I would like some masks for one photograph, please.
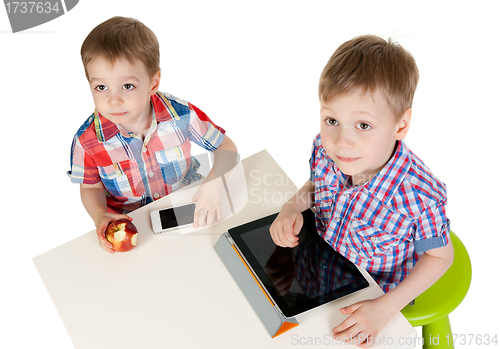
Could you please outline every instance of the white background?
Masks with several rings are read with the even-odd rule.
[[[308,178],[308,162],[312,139],[319,131],[317,84],[320,73],[333,51],[343,42],[355,36],[368,33],[395,38],[415,56],[421,76],[414,102],[412,125],[406,144],[447,184],[449,201],[447,212],[453,228],[468,248],[473,264],[473,281],[466,299],[450,316],[454,334],[498,334],[498,290],[493,285],[497,274],[499,194],[497,176],[499,112],[497,102],[499,93],[498,42],[499,27],[494,1],[465,6],[456,1],[409,2],[395,1],[166,1],[82,0],[75,8],[62,17],[27,31],[12,35],[5,10],[0,8],[1,183],[3,200],[0,263],[0,316],[2,323],[1,348],[72,348],[72,343],[33,263],[32,258],[90,231],[94,226],[80,202],[78,186],[71,184],[67,174],[72,136],[94,108],[79,54],[80,46],[88,33],[98,24],[115,15],[137,17],[155,32],[160,42],[162,75],[161,90],[190,101],[206,112],[235,142],[243,159],[266,148],[298,187]]]

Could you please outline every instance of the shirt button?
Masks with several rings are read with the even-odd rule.
[[[340,220],[340,217],[335,217],[335,220],[338,222],[340,222],[341,218]]]
[[[144,146],[143,151],[145,154],[148,150],[148,148],[146,147],[145,148]]]
[[[156,199],[158,199],[160,195],[157,193],[155,193],[153,197]]]
[[[349,198],[349,194],[344,194],[343,197],[345,198]]]
[[[372,242],[376,242],[376,237],[371,237],[370,240]]]
[[[154,177],[154,172],[150,172],[149,175],[149,177]]]

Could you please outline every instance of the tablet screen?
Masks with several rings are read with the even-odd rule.
[[[268,292],[285,316],[291,317],[352,293],[367,287],[369,283],[352,263],[338,253],[319,236],[316,229],[314,214],[310,209],[302,213],[305,221],[299,236],[299,245],[293,248],[283,248],[275,245],[270,236],[269,229],[277,214],[266,217],[229,230],[229,234]]]

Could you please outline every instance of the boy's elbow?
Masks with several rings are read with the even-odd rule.
[[[226,150],[229,150],[234,152],[237,153],[237,149],[236,145],[229,136],[225,135],[224,139],[221,145],[223,145]]]
[[[454,249],[451,240],[450,240],[448,244],[446,246],[446,252],[447,252],[445,257],[446,263],[445,262],[446,270],[447,270],[450,268],[453,263],[454,259]]]
[[[453,263],[454,259],[454,255],[453,254],[448,258],[446,266],[446,270],[448,270],[451,266]]]
[[[448,244],[442,247],[437,248],[426,251],[425,254],[431,257],[435,258],[436,267],[438,267],[444,274],[449,268],[453,264],[454,256],[454,251],[453,246],[450,239]]]

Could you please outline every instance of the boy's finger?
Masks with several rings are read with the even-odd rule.
[[[276,232],[275,231],[271,231],[273,232],[270,232],[271,237],[273,241],[277,246],[281,246],[281,243],[278,237]]]
[[[113,254],[115,253],[114,248],[113,250],[113,246],[105,237],[104,240],[100,240],[100,246],[106,251]]]
[[[205,226],[205,222],[207,214],[207,210],[205,209],[200,209],[197,216],[196,220],[198,224],[198,226],[204,227]]]
[[[104,238],[104,234],[110,222],[106,220],[106,221],[100,223],[100,224],[96,229],[97,234],[99,235],[99,234],[103,236]]]
[[[222,212],[221,207],[222,206],[218,205],[216,210],[217,214],[217,222],[220,222],[222,219]]]
[[[342,333],[340,335],[341,338],[343,338],[345,343],[347,344],[356,345],[362,341],[361,339],[365,340],[363,339],[365,338],[358,338],[358,336],[361,332],[360,333],[361,329],[360,326],[356,324],[346,330]]]
[[[106,238],[104,242],[105,242],[107,247],[108,247],[109,252],[114,254],[116,251],[114,249],[114,245]]]
[[[297,244],[292,240],[294,240],[294,236],[288,237],[286,232],[285,231],[285,227],[280,225],[275,228],[275,239],[273,240],[278,246],[283,247],[293,247]]]
[[[104,229],[100,227],[98,227],[96,231],[97,235],[100,240],[105,240],[105,238]]]
[[[294,235],[298,235],[299,234],[303,224],[303,219],[302,214],[301,214],[297,216],[294,225],[294,227],[293,231]]]
[[[354,325],[356,325],[356,323],[355,319],[351,316],[346,319],[340,324],[334,328],[333,327],[332,331],[334,335],[339,335],[340,333],[342,337],[344,335],[348,332],[345,332],[351,330]]]
[[[207,217],[206,221],[207,225],[209,225],[213,224],[215,219],[216,213],[215,209],[211,209],[207,211]]]
[[[361,307],[362,303],[355,303],[348,306],[344,307],[340,309],[342,313],[347,315],[350,314],[354,313],[357,309]]]
[[[273,238],[273,240],[276,244],[277,245],[281,247],[285,247],[283,242],[282,239],[282,235],[281,230],[283,229],[279,226],[278,226],[274,228],[274,233],[271,234]]]
[[[285,232],[284,227],[280,227],[278,233],[279,238],[281,246],[282,247],[289,247],[290,242],[288,240]]]
[[[98,236],[101,240],[101,244],[105,246],[110,249],[112,249],[114,247],[113,245],[106,237],[103,233],[99,234],[98,235]]]
[[[294,233],[293,226],[288,225],[284,230],[284,236],[286,240],[287,244],[287,246],[292,247],[296,246],[298,238]]]
[[[274,224],[274,222],[269,229],[269,232],[274,243],[276,244],[275,238],[274,237],[276,228]]]
[[[293,242],[289,241],[284,234],[281,234],[280,246],[283,247],[293,247],[295,246]]]
[[[354,339],[353,337],[354,342],[358,347],[365,348],[369,348],[373,346],[374,344],[374,336],[368,335],[362,332],[360,332]]]
[[[197,207],[196,207],[194,212],[193,219],[193,227],[196,228],[197,228],[199,224],[198,223],[200,213],[200,209]]]

